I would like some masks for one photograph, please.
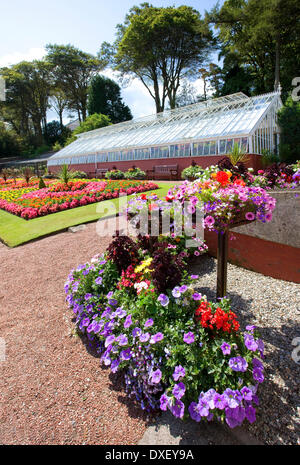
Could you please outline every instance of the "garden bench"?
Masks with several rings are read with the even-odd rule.
[[[164,177],[166,177],[170,179],[170,180],[175,178],[176,179],[178,175],[178,164],[174,165],[155,165],[152,170],[148,170],[149,173],[153,173],[153,179],[160,179]]]
[[[99,168],[97,169],[96,170],[96,177],[104,178],[105,176],[105,174],[108,170],[109,169]]]

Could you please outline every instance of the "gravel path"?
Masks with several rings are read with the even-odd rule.
[[[100,238],[96,235],[95,224],[90,224],[83,230],[75,233],[67,232],[57,235],[13,249],[0,244],[0,274],[1,278],[0,299],[0,337],[4,338],[6,345],[6,360],[0,363],[0,386],[1,398],[0,421],[0,444],[136,444],[146,430],[146,420],[141,411],[135,408],[126,396],[118,376],[111,377],[110,370],[101,368],[99,360],[73,331],[72,315],[66,305],[63,286],[69,271],[80,263],[84,263],[94,255],[105,250],[112,238]]]
[[[110,374],[110,370],[100,367],[99,360],[93,350],[74,334],[74,324],[65,303],[63,285],[70,270],[94,255],[105,250],[112,238],[99,238],[96,234],[94,223],[75,233],[67,232],[52,236],[11,250],[0,243],[0,338],[4,338],[6,345],[6,361],[0,361],[0,383],[1,401],[0,424],[0,444],[137,444],[145,432],[148,424],[145,415],[127,399],[120,378]],[[265,444],[299,444],[299,405],[298,410],[300,366],[291,357],[294,347],[291,342],[299,335],[299,285],[267,277],[229,264],[228,273],[228,296],[232,299],[233,309],[238,315],[243,327],[247,324],[257,324],[266,346],[266,379],[260,389],[259,395],[261,402],[257,414],[257,422],[245,428]],[[214,300],[216,277],[216,260],[204,255],[198,265],[193,266],[193,273],[203,273],[197,284],[200,291]],[[300,351],[295,353],[300,357]]]
[[[257,410],[257,421],[251,425],[247,421],[243,424],[247,430],[265,444],[300,444],[300,403],[300,387],[299,382],[300,376],[300,284],[279,280],[229,264],[228,266],[227,295],[232,301],[232,307],[238,316],[242,330],[248,324],[255,324],[259,330],[265,345],[265,380],[259,389],[260,404]],[[197,282],[198,290],[209,298],[214,299],[216,294],[216,259],[208,256],[202,256],[200,264],[193,266],[192,271],[202,276]],[[292,356],[294,350],[294,357],[298,362],[294,361]],[[299,345],[294,346],[291,341]],[[298,341],[293,340],[298,337]]]

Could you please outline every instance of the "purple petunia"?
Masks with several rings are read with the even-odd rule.
[[[229,344],[225,342],[224,341],[220,347],[224,355],[226,355],[230,354],[231,350],[231,348],[230,344]]]
[[[120,363],[120,362],[117,358],[115,361],[114,359],[111,363],[111,371],[114,373],[116,373],[118,369],[118,367]]]
[[[150,342],[150,344],[154,344],[160,341],[164,338],[163,334],[160,332],[157,333],[151,337]]]
[[[145,328],[150,327],[154,324],[153,318],[152,320],[151,318],[147,320],[144,325]]]
[[[120,355],[121,359],[126,361],[130,359],[132,357],[132,353],[130,349],[131,348],[128,348],[126,349],[122,351],[121,351]]]
[[[255,367],[253,369],[253,379],[258,382],[261,383],[264,381],[264,377],[262,369]]]
[[[172,291],[172,293],[173,297],[177,298],[181,297],[180,287],[178,286],[176,286]]]
[[[115,336],[113,335],[111,335],[107,337],[105,341],[105,347],[107,347],[112,344],[115,340]]]
[[[125,320],[124,324],[124,328],[128,328],[129,327],[133,324],[132,320],[132,316],[130,315],[128,315]]]
[[[183,418],[185,405],[184,404],[181,400],[173,399],[171,405],[169,405],[170,410],[175,417],[179,418]]]
[[[167,306],[169,304],[169,300],[168,296],[167,296],[164,294],[160,294],[157,300],[161,303],[162,306]]]
[[[154,371],[150,374],[149,378],[151,383],[152,382],[154,384],[158,384],[160,381],[162,376],[162,372],[158,369]]]
[[[195,292],[192,296],[193,300],[198,301],[196,300],[201,300],[202,296],[200,293]]]
[[[184,383],[180,382],[179,383],[174,385],[172,392],[175,398],[179,400],[180,399],[184,396],[186,388],[185,387]]]
[[[144,333],[140,335],[139,338],[140,342],[147,342],[150,338],[150,334],[148,333]]]
[[[185,343],[190,344],[194,342],[195,340],[195,338],[194,333],[190,332],[184,334],[183,340]]]
[[[128,344],[128,339],[126,335],[124,334],[119,335],[116,339],[118,342],[119,346],[124,346]]]
[[[140,336],[142,334],[142,330],[140,328],[136,327],[137,328],[134,328],[132,332],[132,336],[135,337]]]
[[[163,394],[160,398],[160,408],[162,411],[166,411],[167,409],[170,398],[165,394]]]
[[[225,398],[224,394],[220,395],[221,394],[216,393],[213,400],[214,400],[215,409],[216,408],[223,410],[227,405],[226,396]]]
[[[176,366],[173,374],[173,379],[176,381],[178,381],[180,378],[185,376],[185,370],[181,365],[177,365],[179,366]]]
[[[102,284],[102,277],[98,277],[97,279],[96,277],[95,283],[99,285]]]
[[[243,396],[243,399],[247,401],[251,401],[253,397],[253,393],[252,393],[251,389],[247,388],[249,387],[244,386],[241,390],[242,391],[240,391]]]
[[[255,340],[253,336],[249,334],[246,333],[244,336],[244,340],[245,346],[246,346],[248,350],[253,351],[255,352],[258,348],[258,345]]]
[[[202,416],[201,416],[199,411],[200,407],[196,402],[192,402],[189,407],[188,409],[190,414],[190,417],[197,422],[198,422],[201,420]]]
[[[244,372],[247,370],[248,364],[246,360],[243,357],[239,356],[238,357],[234,357],[230,359],[229,360],[229,366],[233,371],[237,371]]]

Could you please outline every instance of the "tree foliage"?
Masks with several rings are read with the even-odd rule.
[[[5,127],[4,123],[0,122],[0,158],[18,156],[20,153],[20,145],[18,140],[14,131],[10,130]]]
[[[125,121],[132,119],[132,115],[129,108],[122,100],[120,86],[113,80],[101,75],[94,76],[89,87],[88,102],[88,111],[89,115],[96,113],[100,113],[108,116],[113,124]]]
[[[46,47],[47,53],[46,60],[51,64],[53,73],[55,76],[56,84],[59,83],[59,87],[64,93],[68,100],[68,108],[77,112],[78,118],[80,122],[85,120],[87,116],[87,107],[88,89],[91,79],[102,67],[100,60],[93,56],[78,49],[71,45],[66,45],[48,44]]]
[[[278,111],[278,122],[281,129],[280,140],[279,152],[281,160],[289,163],[296,162],[300,157],[300,134],[299,130],[300,124],[300,101],[293,101],[291,97],[289,97],[282,108]]]
[[[281,83],[285,100],[291,88],[291,80],[299,74],[298,69],[300,58],[300,5],[298,0],[226,0],[221,7],[217,4],[207,16],[207,20],[215,25],[218,30],[218,37],[221,53],[224,58],[224,68],[222,73],[223,87],[220,94],[224,95],[233,89],[258,94],[271,91]]]
[[[73,132],[71,136],[67,140],[65,145],[69,145],[72,142],[76,140],[76,135],[93,130],[99,128],[107,126],[111,124],[110,118],[106,115],[94,113],[86,118],[86,120],[81,123]]]
[[[124,23],[117,26],[117,39],[111,47],[107,42],[102,44],[99,57],[108,63],[124,77],[139,78],[155,101],[157,112],[163,112],[167,98],[171,108],[176,107],[176,95],[183,77],[195,75],[200,65],[206,61],[214,43],[212,32],[196,10],[187,6],[161,8],[152,6],[146,2],[138,6],[132,7],[126,17]]]

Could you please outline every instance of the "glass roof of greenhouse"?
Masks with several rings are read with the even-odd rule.
[[[112,150],[123,150],[133,148],[141,148],[166,144],[181,143],[251,135],[261,119],[280,98],[280,94],[276,92],[253,97],[248,97],[242,92],[183,107],[178,108],[116,124],[77,135],[77,140],[56,153],[51,159],[57,159],[106,152]]]

